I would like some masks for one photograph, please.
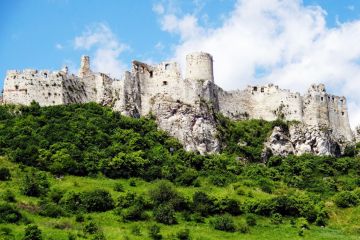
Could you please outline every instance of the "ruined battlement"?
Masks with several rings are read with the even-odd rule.
[[[22,71],[11,70],[7,72],[4,85],[3,103],[23,104],[28,105],[34,100],[43,106],[74,103],[96,102],[105,105],[110,106],[115,110],[135,117],[155,112],[161,107],[159,101],[168,102],[169,111],[175,114],[177,110],[169,103],[176,103],[177,105],[198,108],[206,103],[211,109],[233,119],[262,119],[270,121],[280,118],[285,120],[301,122],[309,126],[315,126],[330,129],[334,136],[345,141],[352,141],[353,135],[349,123],[346,98],[328,94],[323,84],[311,85],[308,91],[303,95],[272,84],[257,86],[249,86],[242,90],[226,91],[216,85],[213,72],[213,58],[209,53],[198,52],[187,55],[186,62],[185,76],[183,78],[179,65],[175,62],[165,62],[155,65],[151,65],[137,61],[133,61],[131,71],[126,71],[121,80],[111,79],[107,74],[92,72],[90,65],[90,58],[86,56],[81,57],[81,64],[78,75],[69,74],[66,66],[60,71],[26,69]],[[167,124],[161,125],[164,129],[171,128]]]

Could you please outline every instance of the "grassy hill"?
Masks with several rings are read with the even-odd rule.
[[[31,107],[0,106],[0,166],[0,239],[36,239],[41,235],[42,239],[358,239],[360,232],[359,224],[360,202],[360,159],[353,157],[341,158],[306,156],[273,157],[265,164],[260,163],[259,150],[272,127],[282,122],[251,121],[233,122],[220,117],[221,127],[219,131],[224,143],[223,154],[204,156],[185,152],[177,141],[158,130],[153,120],[144,118],[137,119],[127,118],[95,104],[60,106],[41,108],[35,103]],[[248,144],[236,144],[240,141]]]

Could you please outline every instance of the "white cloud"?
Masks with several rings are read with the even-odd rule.
[[[183,63],[186,54],[193,51],[205,51],[211,53],[214,57],[214,73],[216,83],[226,89],[244,88],[247,84],[259,84],[273,82],[281,87],[303,92],[313,83],[324,83],[328,86],[329,92],[339,95],[344,95],[348,97],[352,127],[360,123],[360,86],[358,82],[360,78],[360,29],[360,20],[349,22],[343,22],[332,28],[326,26],[326,13],[320,6],[304,6],[301,0],[288,1],[276,0],[238,0],[231,12],[227,14],[219,28],[210,28],[199,24],[199,14],[193,13],[180,13],[168,12],[165,6],[163,13],[159,14],[162,30],[179,35],[179,43],[174,46],[175,51],[174,59]],[[259,74],[259,69],[266,74]]]
[[[91,59],[91,63],[93,70],[109,74],[114,77],[120,78],[126,68],[126,64],[123,63],[119,58],[121,53],[128,49],[127,45],[120,42],[109,27],[102,23],[98,23],[87,27],[86,31],[85,31],[79,36],[75,37],[74,41],[74,45],[75,49],[86,50],[91,51],[93,55]]]

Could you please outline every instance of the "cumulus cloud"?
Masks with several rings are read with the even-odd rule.
[[[262,84],[272,82],[283,88],[289,88],[295,91],[305,92],[312,83],[325,83],[328,88],[328,92],[348,97],[351,121],[352,127],[360,123],[360,84],[357,83],[360,77],[360,20],[340,23],[335,27],[330,28],[326,26],[326,11],[318,6],[305,6],[301,0],[290,1],[274,0],[238,0],[232,11],[224,15],[222,24],[217,28],[205,26],[199,23],[200,14],[195,12],[187,12],[179,14],[172,11],[167,11],[166,4],[162,5],[164,11],[158,13],[162,30],[179,36],[179,43],[174,46],[175,52],[173,58],[178,61],[183,62],[187,53],[194,51],[205,51],[211,53],[214,58],[214,73],[216,83],[226,89],[242,88],[250,84]]]
[[[120,59],[120,55],[129,47],[125,44],[120,42],[110,28],[105,24],[101,23],[97,23],[87,27],[85,31],[79,36],[75,37],[74,41],[74,45],[75,49],[86,50],[91,51],[93,55],[91,59],[91,63],[93,70],[109,74],[114,77],[120,78],[122,74],[126,68],[126,64],[124,64]]]

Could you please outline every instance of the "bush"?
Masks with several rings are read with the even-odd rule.
[[[101,190],[97,189],[97,190],[88,191],[81,194],[81,201],[85,209],[89,212],[101,212],[110,210],[114,208],[114,202],[109,192],[105,190]]]
[[[149,237],[154,240],[160,240],[162,239],[162,235],[160,233],[160,227],[157,225],[153,225],[149,227]]]
[[[101,212],[110,210],[114,208],[114,202],[109,192],[105,190],[100,190],[96,190],[88,191],[80,193],[70,192],[66,193],[60,201],[60,204],[67,210],[75,213],[76,212],[86,211],[89,212]]]
[[[75,221],[79,223],[84,222],[85,218],[84,219],[84,215],[80,214],[77,214],[75,218]]]
[[[356,206],[358,205],[359,201],[358,197],[352,192],[348,191],[344,191],[335,195],[334,198],[335,204],[339,207],[344,208]]]
[[[148,219],[148,215],[145,211],[145,210],[147,207],[146,203],[143,197],[136,197],[132,203],[131,202],[132,205],[126,209],[121,212],[121,216],[123,217],[123,220],[132,221],[144,220]]]
[[[23,239],[24,240],[41,240],[42,238],[42,233],[40,229],[39,229],[37,225],[28,225],[25,229],[25,235]]]
[[[64,191],[59,189],[54,188],[49,192],[48,196],[52,202],[56,203],[57,204],[59,203],[64,194]]]
[[[13,239],[14,239],[14,236],[13,236],[11,228],[5,227],[0,227],[0,239],[4,239],[5,240],[10,239],[8,240]]]
[[[0,223],[16,223],[21,220],[22,216],[20,212],[9,204],[1,204],[0,207]]]
[[[86,223],[83,230],[85,232],[83,233],[90,234],[94,234],[98,232],[99,230],[100,232],[100,229],[98,225],[94,222],[92,221],[90,221]]]
[[[214,199],[209,197],[206,193],[202,192],[195,192],[193,196],[193,201],[192,205],[193,211],[199,213],[201,216],[206,217],[211,214],[215,213],[217,209],[215,204],[215,200]]]
[[[10,171],[9,169],[5,167],[1,167],[0,170],[0,181],[5,181],[10,180],[11,176]]]
[[[211,222],[212,225],[214,229],[223,231],[232,232],[236,231],[236,227],[234,222],[230,215],[221,215],[223,216],[218,216],[214,218]]]
[[[104,233],[101,231],[96,232],[95,235],[90,239],[93,240],[106,240]]]
[[[9,190],[8,189],[3,193],[2,197],[4,201],[9,202],[16,202],[15,194]]]
[[[114,187],[114,191],[119,192],[124,192],[124,188],[122,184],[120,183],[116,183]]]
[[[255,226],[256,224],[256,216],[253,214],[247,214],[246,217],[246,222],[248,226]]]
[[[226,198],[221,200],[220,200],[218,204],[217,203],[220,212],[223,213],[228,213],[235,216],[241,214],[240,205],[240,204],[237,200],[233,199]]]
[[[40,210],[39,214],[42,216],[50,217],[53,218],[57,218],[63,216],[65,216],[65,213],[62,207],[54,203],[43,201],[40,206]]]
[[[183,210],[186,208],[186,204],[185,200],[176,189],[172,183],[167,181],[162,180],[157,183],[154,188],[149,191],[149,194],[150,198],[155,206],[158,206],[162,204],[169,204],[173,205],[174,209],[177,210]]]
[[[46,174],[42,173],[43,172],[38,172],[32,169],[26,173],[24,177],[22,182],[21,189],[22,193],[27,196],[32,196],[37,197],[46,193],[49,187],[49,182],[48,182]]]
[[[278,213],[274,213],[271,217],[271,223],[276,224],[276,225],[281,224],[283,220],[282,215]]]
[[[133,227],[132,225],[131,232],[132,234],[136,236],[141,236],[141,230],[140,226],[136,225],[134,225]]]
[[[249,233],[250,231],[249,225],[242,223],[238,226],[238,231],[241,233],[246,234],[244,233]]]
[[[184,186],[189,186],[193,185],[195,181],[198,177],[198,174],[196,170],[192,169],[188,169],[180,175],[175,181],[181,185]]]
[[[190,234],[190,233],[189,229],[182,229],[184,230],[180,230],[179,233],[178,231],[176,235],[177,239],[182,240],[189,240],[191,239]]]
[[[162,204],[155,208],[154,211],[154,215],[155,219],[157,222],[169,225],[176,224],[177,222],[175,215],[175,212],[174,208],[171,204],[167,203],[168,204]]]

